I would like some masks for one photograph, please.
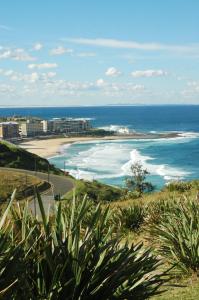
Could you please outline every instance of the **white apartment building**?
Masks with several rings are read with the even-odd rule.
[[[19,128],[21,136],[27,136],[25,137],[32,136],[36,136],[42,134],[43,134],[44,130],[43,129],[43,123],[39,120],[29,119],[31,120],[26,120],[25,122],[21,122]]]

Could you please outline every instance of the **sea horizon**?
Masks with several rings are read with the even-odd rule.
[[[18,105],[0,105],[0,109],[9,108],[9,109],[16,108],[65,108],[70,107],[68,108],[85,107],[117,107],[119,106],[124,107],[128,106],[130,107],[132,106],[139,107],[162,106],[160,107],[169,106],[199,106],[199,104],[195,103],[168,103],[163,104],[159,103],[150,103],[152,104],[146,103],[148,104],[109,104],[97,105],[99,104],[93,105],[52,105],[48,106],[40,105],[31,105],[27,106],[23,105],[22,106]]]

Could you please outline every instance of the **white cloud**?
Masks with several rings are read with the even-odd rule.
[[[104,87],[106,84],[104,80],[102,79],[98,79],[96,82],[96,86],[99,87]]]
[[[92,52],[80,52],[82,53],[77,53],[76,56],[79,57],[95,57],[96,55],[96,53]]]
[[[180,93],[184,96],[197,95],[198,97],[199,91],[199,82],[197,81],[190,81],[188,82],[187,83],[187,87]]]
[[[25,49],[21,48],[17,48],[13,49],[9,48],[2,48],[0,52],[0,59],[10,59],[18,61],[32,61],[36,60],[36,58],[31,56]]]
[[[59,46],[56,48],[51,49],[50,54],[51,55],[62,55],[67,53],[69,54],[73,53],[73,49],[65,48],[61,46]]]
[[[139,84],[134,84],[130,82],[131,83],[127,82],[129,83],[113,83],[109,85],[108,84],[108,89],[113,91],[124,92],[130,92],[141,91],[145,90],[145,87],[143,85]]]
[[[0,84],[0,94],[5,94],[7,96],[11,95],[15,90],[16,89],[12,86],[7,84],[2,83],[4,84]]]
[[[14,73],[14,71],[12,70],[7,70],[3,72],[3,69],[1,73],[5,76],[9,77],[13,75]]]
[[[143,85],[135,84],[131,82],[119,83],[110,83],[101,78],[95,81],[86,81],[82,82],[76,81],[69,81],[62,79],[56,79],[56,72],[48,72],[42,73],[38,72],[24,73],[17,72],[13,70],[9,69],[0,69],[0,75],[6,77],[6,79],[13,83],[14,86],[17,91],[17,96],[26,97],[24,96],[31,97],[42,97],[46,98],[57,96],[63,97],[69,95],[73,96],[78,97],[82,95],[92,96],[97,95],[106,96],[117,97],[121,96],[136,95],[140,95],[145,89]],[[6,86],[1,90],[8,91],[9,95],[9,90]]]
[[[48,79],[55,77],[57,74],[56,72],[49,72],[45,73],[42,73],[43,78],[47,80]]]
[[[23,78],[26,80],[24,81],[35,82],[39,80],[39,74],[36,72],[32,73],[29,75],[25,75],[27,76]]]
[[[134,78],[147,77],[147,78],[152,77],[159,77],[166,76],[169,74],[165,71],[161,70],[138,70],[131,73],[131,74]]]
[[[44,63],[40,64],[29,64],[28,67],[30,69],[45,69],[56,68],[59,66],[55,63]]]
[[[66,41],[78,44],[96,46],[111,48],[126,49],[132,49],[143,50],[156,51],[160,50],[165,51],[186,52],[190,52],[194,51],[195,52],[199,52],[199,45],[175,45],[156,43],[141,43],[134,41],[118,40],[114,39],[98,38],[94,39],[80,38],[66,38],[61,40]]]
[[[199,87],[199,82],[195,81],[189,81],[188,83],[187,81],[187,86],[198,89]]]
[[[17,72],[13,70],[8,70],[0,69],[0,75],[7,77],[12,81],[25,82],[31,83],[40,82],[46,82],[50,79],[54,78],[56,76],[56,72],[52,72],[40,73],[36,72],[28,73],[23,73]]]
[[[107,75],[105,76],[113,77],[117,77],[122,74],[121,73],[121,72],[114,67],[109,67],[111,68],[108,68],[105,74]]]
[[[34,44],[33,49],[36,51],[40,51],[43,47],[43,45],[42,44],[38,42],[39,43]]]

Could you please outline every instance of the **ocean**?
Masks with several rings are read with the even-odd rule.
[[[60,155],[50,158],[50,161],[60,168],[68,170],[76,177],[91,180],[95,179],[105,183],[121,186],[123,186],[126,178],[130,173],[130,166],[136,161],[140,161],[145,168],[150,172],[149,179],[159,190],[166,183],[172,180],[189,180],[199,178],[199,106],[193,105],[177,106],[117,106],[95,107],[30,108],[0,108],[0,116],[23,115],[36,116],[48,119],[54,117],[77,117],[90,118],[93,126],[105,128],[107,129],[112,128],[118,129],[124,126],[140,132],[164,132],[177,131],[182,133],[181,138],[174,138],[154,140],[137,140],[97,141],[77,143],[63,146]]]

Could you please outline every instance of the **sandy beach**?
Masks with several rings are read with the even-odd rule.
[[[49,158],[56,155],[60,154],[61,146],[65,144],[70,144],[76,142],[83,142],[95,140],[112,140],[133,139],[149,139],[170,138],[175,138],[179,136],[179,134],[177,133],[161,134],[152,134],[134,133],[136,134],[128,135],[119,135],[100,137],[70,137],[56,138],[40,139],[36,139],[30,140],[20,143],[20,146],[30,152],[45,158]]]
[[[83,141],[94,140],[94,138],[78,137],[62,137],[64,138],[60,138],[40,139],[35,139],[33,140],[20,143],[20,146],[30,152],[45,158],[48,158],[58,154],[60,154],[60,149],[62,145],[66,144],[75,143],[73,142]]]

